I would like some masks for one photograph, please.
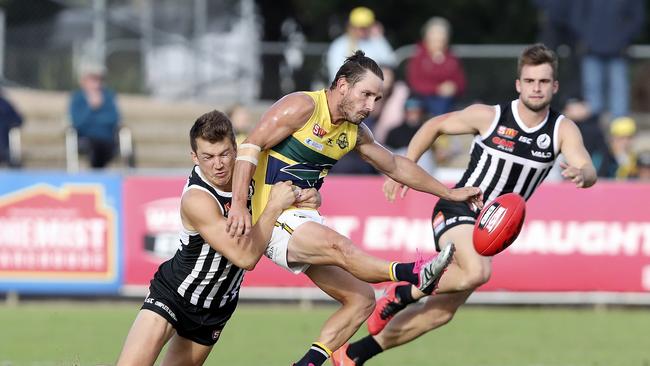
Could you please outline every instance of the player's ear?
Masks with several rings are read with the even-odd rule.
[[[348,88],[349,88],[349,83],[345,77],[340,77],[337,81],[337,82],[336,86],[339,91],[344,94],[346,93]]]
[[[195,151],[191,151],[191,156],[192,160],[195,165],[199,165],[199,162],[198,157]]]
[[[517,93],[521,93],[521,83],[519,78],[517,78],[515,84]]]
[[[558,92],[559,88],[559,82],[558,80],[554,80],[553,83],[553,94],[556,94]]]

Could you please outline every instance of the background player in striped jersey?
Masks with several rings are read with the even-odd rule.
[[[195,165],[182,194],[180,211],[182,226],[180,237],[181,246],[173,257],[160,265],[151,282],[148,295],[128,335],[117,365],[153,365],[163,346],[171,339],[163,364],[184,365],[198,365],[204,362],[237,305],[239,290],[245,271],[253,269],[265,250],[277,218],[283,210],[293,204],[304,207],[317,208],[320,204],[320,197],[315,189],[302,190],[287,182],[279,182],[272,187],[270,201],[248,237],[233,238],[226,232],[226,219],[230,207],[232,174],[236,155],[235,138],[230,120],[222,112],[212,111],[198,118],[190,131],[191,155]]]
[[[561,164],[563,177],[571,181],[579,188],[587,188],[596,183],[596,172],[583,143],[581,135],[575,123],[550,108],[552,97],[558,90],[556,55],[542,44],[528,46],[520,55],[516,83],[519,98],[511,102],[494,106],[476,104],[459,111],[435,117],[424,124],[409,143],[407,157],[416,162],[440,135],[475,134],[469,165],[457,187],[473,186],[482,188],[485,203],[505,193],[515,192],[527,199],[547,175],[560,152],[567,161]],[[489,280],[491,272],[491,258],[478,255],[472,244],[473,226],[478,213],[464,204],[441,199],[434,208],[432,220],[435,242],[438,249],[454,243],[457,249],[446,274],[441,280],[436,294],[419,303],[407,306],[426,295],[409,285],[393,285],[388,288],[368,320],[370,335],[337,351],[332,358],[335,365],[362,365],[366,360],[383,351],[408,342],[431,330],[446,324],[474,290]],[[383,187],[388,199],[392,201],[401,187],[402,198],[406,191],[405,187],[389,179]]]
[[[264,207],[269,187],[279,180],[291,179],[297,186],[320,188],[331,167],[344,155],[354,149],[364,159],[380,171],[416,189],[456,201],[480,204],[480,189],[473,187],[450,189],[429,175],[412,161],[393,154],[375,141],[369,129],[363,123],[383,94],[383,74],[379,66],[360,50],[344,61],[329,89],[312,92],[297,92],[283,97],[267,111],[245,141],[250,146],[246,149],[240,148],[233,180],[233,206],[228,220],[232,234],[241,235],[249,230],[251,218],[244,205],[248,186],[253,178],[255,189],[253,200],[253,220],[257,219],[259,210]],[[318,338],[298,362],[299,366],[320,365],[339,347],[353,335],[374,308],[375,299],[373,289],[365,282],[406,281],[415,284],[424,292],[431,293],[452,257],[453,246],[449,246],[436,257],[419,264],[390,262],[369,255],[358,248],[349,239],[324,225],[322,217],[317,211],[292,208],[283,213],[278,220],[280,224],[274,231],[266,255],[276,264],[296,274],[303,272],[327,294],[341,303],[341,307],[327,320]]]

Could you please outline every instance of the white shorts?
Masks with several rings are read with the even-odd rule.
[[[324,224],[324,218],[315,210],[290,209],[292,210],[285,210],[278,218],[275,226],[273,230],[270,242],[266,249],[265,254],[271,261],[295,274],[300,274],[307,270],[310,264],[294,263],[289,265],[287,261],[288,249],[288,244],[294,230],[304,223],[309,222],[315,222],[320,224]]]

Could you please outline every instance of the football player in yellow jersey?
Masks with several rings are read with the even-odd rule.
[[[253,211],[263,209],[267,189],[278,180],[290,180],[298,187],[319,187],[329,168],[343,155],[354,148],[361,156],[378,170],[411,188],[454,201],[465,201],[478,207],[482,205],[482,195],[480,189],[473,187],[450,189],[432,177],[410,160],[393,154],[375,141],[369,129],[362,122],[371,112],[382,95],[383,74],[379,66],[360,50],[344,61],[329,89],[317,92],[298,92],[287,95],[271,107],[239,148],[233,179],[233,198],[228,220],[228,231],[232,236],[248,235],[251,227],[251,217],[246,207],[250,182],[254,175]],[[366,282],[407,281],[424,293],[431,294],[452,258],[454,248],[450,245],[435,258],[425,261],[405,263],[390,262],[365,254],[347,238],[324,225],[318,211],[289,208],[278,219],[266,255],[277,264],[295,273],[303,272],[322,290],[341,303],[341,307],[326,321],[318,339],[295,365],[320,365],[352,336],[372,311],[375,303],[374,292]]]

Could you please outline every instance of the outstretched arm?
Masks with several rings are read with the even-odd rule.
[[[467,187],[456,189],[450,189],[426,172],[413,161],[401,156],[395,155],[375,141],[369,129],[362,123],[359,128],[358,138],[356,148],[361,157],[380,171],[397,181],[419,191],[430,193],[442,198],[457,201],[467,201],[480,206],[479,200],[481,193],[480,189],[475,187]]]
[[[468,107],[463,110],[448,113],[430,119],[424,123],[410,141],[407,152],[406,157],[416,163],[420,158],[433,144],[439,136],[443,135],[480,134],[484,134],[489,128],[495,116],[495,110],[492,106],[476,104]],[[392,179],[387,179],[384,185],[384,193],[389,201],[394,201],[397,191],[401,189],[401,197],[403,198],[408,187],[401,184]]]
[[[561,122],[559,134],[560,144],[560,151],[565,158],[567,163],[561,163],[562,175],[565,179],[571,180],[578,188],[587,188],[594,185],[597,180],[597,175],[591,159],[584,145],[580,131],[573,121],[565,118]]]
[[[315,106],[313,100],[304,93],[294,93],[284,97],[277,102],[264,114],[259,122],[238,150],[238,156],[233,173],[232,188],[233,195],[231,208],[227,222],[227,232],[232,236],[246,235],[250,232],[251,224],[251,216],[246,206],[250,182],[254,174],[260,150],[266,150],[274,146],[303,126],[312,114]]]

